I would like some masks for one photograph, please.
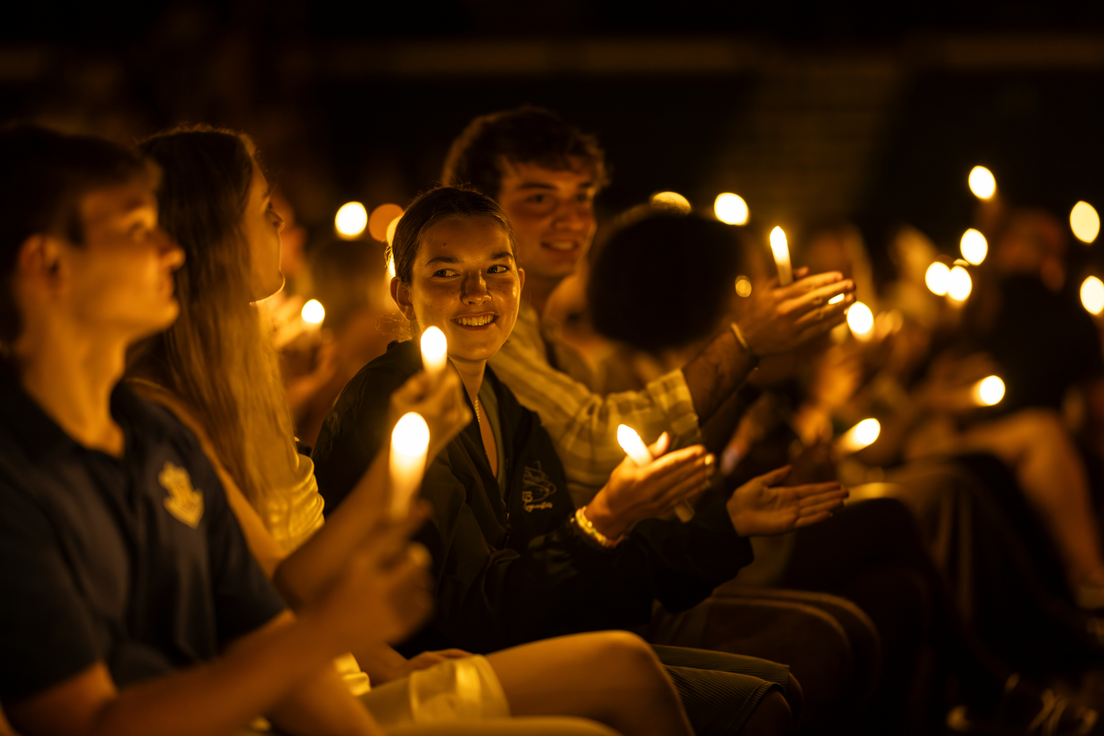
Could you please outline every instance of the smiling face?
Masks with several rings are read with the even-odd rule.
[[[404,315],[423,329],[433,325],[440,328],[447,338],[449,356],[455,361],[477,362],[489,359],[500,349],[512,330],[517,316],[524,274],[515,263],[507,234],[500,223],[489,217],[457,218],[440,221],[424,232],[412,267],[410,284],[404,284],[396,277],[392,282],[392,294]]]
[[[562,170],[549,169],[530,163],[502,162],[503,174],[497,200],[513,226],[517,242],[520,265],[525,268],[531,279],[557,282],[572,273],[594,234],[596,226],[593,204],[596,188],[593,172],[580,160],[574,160],[575,168]]]
[[[245,138],[252,163],[252,176],[240,225],[241,234],[250,250],[251,274],[251,292],[253,301],[273,295],[282,288],[285,279],[280,269],[280,233],[284,226],[284,220],[275,210],[272,203],[272,188],[256,160],[255,148],[250,140]]]
[[[67,271],[69,304],[75,319],[95,330],[112,329],[129,341],[141,338],[169,326],[178,317],[179,305],[174,295],[173,272],[184,262],[184,253],[158,225],[157,204],[153,193],[145,182],[136,180],[125,184],[93,190],[80,198],[79,207],[84,237],[84,245],[65,244],[61,246],[62,268]]]

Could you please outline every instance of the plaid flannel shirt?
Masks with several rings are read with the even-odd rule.
[[[664,431],[670,432],[673,449],[701,442],[701,431],[690,393],[682,371],[675,370],[651,382],[641,391],[618,392],[603,396],[596,394],[582,381],[585,377],[576,369],[575,377],[552,366],[547,355],[550,345],[558,357],[570,355],[570,349],[556,338],[551,329],[542,329],[540,317],[532,305],[522,304],[516,324],[510,338],[489,363],[497,375],[514,393],[522,405],[538,414],[554,445],[565,468],[569,490],[576,505],[585,504],[604,486],[613,470],[626,457],[616,438],[618,424],[625,424],[635,429],[646,443],[651,443]]]

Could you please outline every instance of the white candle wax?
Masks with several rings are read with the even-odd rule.
[[[770,233],[770,243],[774,259],[776,263],[779,275],[779,282],[781,286],[787,286],[793,282],[793,276],[790,258],[786,236],[784,232],[781,228],[776,226]]]
[[[626,425],[620,424],[617,431],[618,442],[628,455],[638,466],[643,467],[651,463],[653,458],[650,452],[636,431]],[[680,502],[675,508],[675,512],[679,519],[685,522],[693,518],[694,514],[693,508],[687,502]]]
[[[398,421],[392,433],[390,460],[391,497],[390,512],[392,519],[402,519],[408,514],[412,498],[420,486],[424,473],[430,434],[428,426],[422,416],[415,412],[409,412]]]
[[[443,372],[447,362],[447,340],[443,332],[435,326],[431,326],[423,332],[420,343],[424,368],[431,378],[435,378]]]

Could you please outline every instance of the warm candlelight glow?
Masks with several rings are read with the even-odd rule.
[[[857,339],[866,339],[870,337],[874,326],[874,318],[872,312],[869,307],[860,301],[856,301],[850,308],[847,313],[847,322],[850,329]]]
[[[948,294],[953,300],[961,302],[966,300],[969,296],[972,290],[972,280],[965,268],[957,265],[950,270],[948,278]]]
[[[338,235],[344,239],[354,240],[363,233],[368,223],[368,217],[367,212],[363,204],[359,202],[350,202],[343,205],[338,211],[335,217],[335,228]]]
[[[963,258],[971,264],[976,266],[981,264],[986,257],[988,249],[987,241],[983,234],[975,229],[972,228],[965,231],[960,241],[960,248]]]
[[[618,427],[617,434],[618,442],[625,451],[633,460],[637,465],[642,467],[650,463],[653,459],[648,449],[636,431],[626,425],[622,424]]]
[[[626,425],[622,424],[618,426],[617,434],[618,442],[626,453],[640,468],[652,463],[653,458],[649,450],[636,431]],[[693,507],[684,501],[679,503],[674,510],[676,515],[681,521],[686,522],[693,518],[695,513]]]
[[[403,214],[403,208],[396,204],[384,204],[375,208],[369,217],[367,226],[370,236],[374,239],[381,242],[387,242],[387,230],[391,222]]]
[[[1005,392],[1005,384],[999,377],[994,375],[981,380],[976,383],[973,392],[976,404],[987,406],[992,406],[1000,402],[1004,396]]]
[[[1104,283],[1098,278],[1094,276],[1089,276],[1083,282],[1080,288],[1080,295],[1081,303],[1087,311],[1094,315],[1099,315],[1104,309]]]
[[[969,187],[973,194],[979,198],[984,200],[988,200],[995,194],[997,186],[994,175],[985,166],[975,166],[971,171],[968,179]]]
[[[936,261],[929,266],[925,274],[925,282],[930,291],[937,296],[943,296],[948,293],[950,277],[950,269],[942,262]]]
[[[420,343],[423,363],[424,368],[431,378],[435,378],[443,372],[447,361],[447,340],[443,332],[435,326],[430,326],[422,334]]]
[[[395,265],[393,257],[388,257],[387,262],[388,279],[393,279],[396,275],[395,269]]]
[[[880,424],[878,420],[873,418],[868,418],[858,423],[836,440],[836,449],[841,454],[852,454],[868,446],[878,439],[880,432]]]
[[[303,306],[301,312],[301,316],[304,321],[310,324],[318,324],[322,323],[325,317],[325,310],[322,304],[318,300],[312,299]]]
[[[749,279],[745,276],[742,275],[737,277],[735,284],[735,290],[738,296],[743,297],[751,296],[752,290],[752,285]]]
[[[829,299],[828,303],[829,305],[838,303],[842,302],[845,297],[845,294],[839,294]]]
[[[391,220],[386,229],[385,235],[387,244],[391,245],[393,242],[396,229],[401,217],[400,215]]]
[[[687,215],[691,211],[692,207],[688,199],[679,193],[671,191],[663,191],[652,195],[650,201],[652,205],[666,208],[670,208]]]
[[[1072,209],[1070,215],[1070,225],[1075,236],[1084,243],[1089,244],[1095,240],[1100,230],[1100,218],[1094,207],[1086,202],[1079,200]]]
[[[790,258],[786,236],[781,227],[776,226],[770,233],[770,243],[774,259],[778,268],[780,285],[786,286],[792,283],[793,279]]]
[[[714,213],[719,221],[732,225],[745,225],[749,218],[749,211],[746,201],[737,194],[727,192],[718,195],[714,204]]]
[[[391,516],[395,519],[402,519],[408,514],[411,501],[421,483],[424,472],[430,436],[428,425],[420,414],[410,411],[398,421],[392,433],[390,459],[391,495]]]

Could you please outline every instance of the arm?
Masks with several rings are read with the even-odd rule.
[[[25,736],[44,734],[126,736],[156,733],[162,736],[193,736],[197,734],[231,734],[259,713],[270,712],[292,689],[313,678],[325,676],[331,658],[341,651],[320,627],[293,621],[289,614],[284,614],[266,626],[236,643],[219,661],[118,691],[104,663],[99,661],[77,675],[41,693],[12,704],[9,711],[13,722]],[[380,734],[364,709],[345,694],[345,704],[330,717],[319,711],[320,720],[311,731],[295,730],[298,734],[323,733],[326,726],[337,727],[330,734]],[[277,710],[295,710],[294,699]],[[335,699],[326,704],[332,706],[341,701]]]

